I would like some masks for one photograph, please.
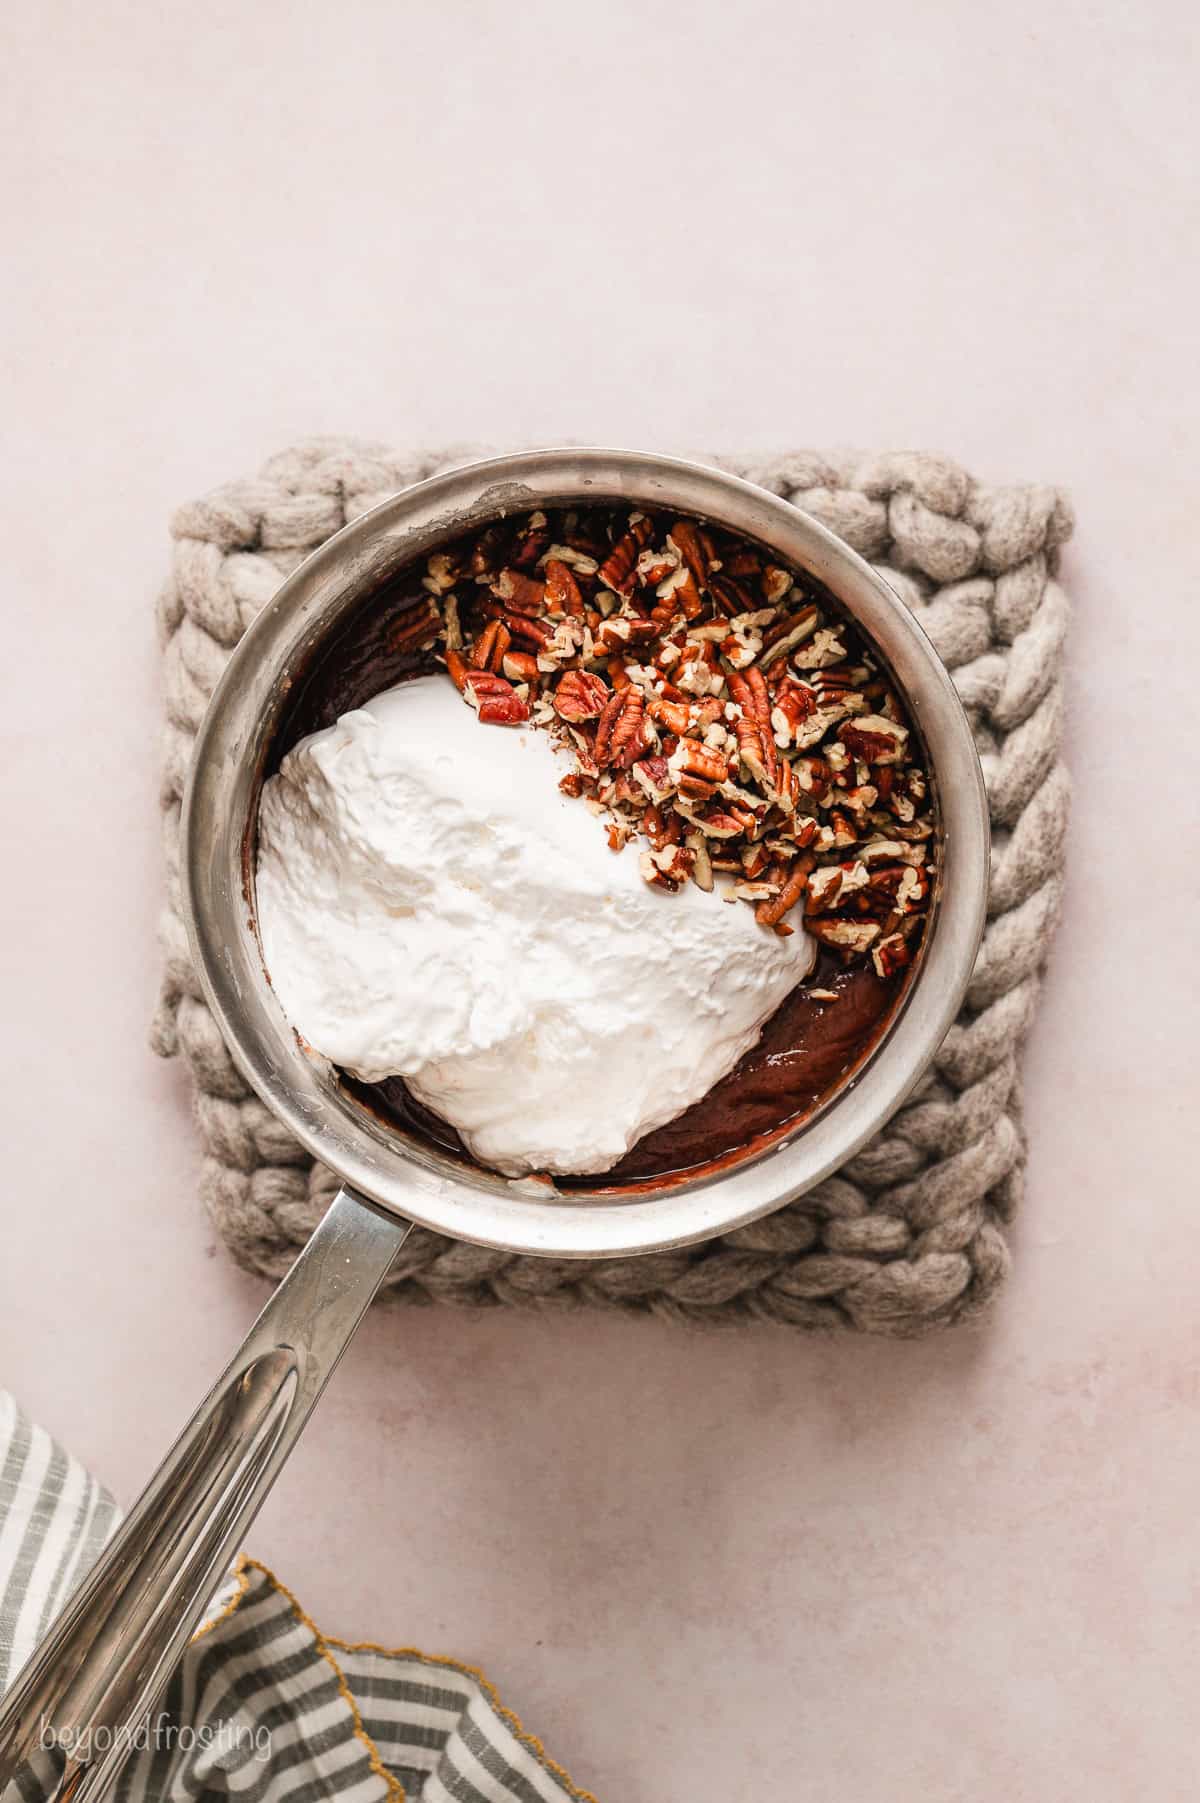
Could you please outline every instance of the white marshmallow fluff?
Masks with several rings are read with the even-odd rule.
[[[813,965],[815,945],[801,929],[781,938],[756,925],[751,908],[689,885],[674,895],[649,887],[639,874],[637,841],[614,855],[600,823],[581,801],[563,798],[556,785],[571,764],[543,731],[482,726],[445,678],[430,676],[389,690],[293,747],[262,791],[256,913],[268,972],[288,1019],[317,1052],[368,1082],[401,1075],[417,1098],[454,1125],[475,1157],[507,1174],[603,1172],[643,1136],[703,1096],[754,1042],[764,1022]]]

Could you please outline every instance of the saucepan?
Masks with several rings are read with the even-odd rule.
[[[243,638],[216,689],[197,741],[182,823],[184,894],[196,970],[235,1062],[266,1105],[343,1184],[311,1239],[0,1711],[0,1794],[50,1730],[71,1750],[56,1794],[84,1803],[115,1775],[132,1725],[149,1712],[342,1353],[415,1221],[453,1237],[528,1254],[572,1258],[627,1256],[682,1245],[729,1230],[799,1197],[844,1163],[888,1118],[923,1074],[962,1002],[983,930],[988,878],[988,808],[970,727],[948,675],[919,625],[886,582],[824,527],[770,493],[718,470],[663,457],[617,450],[559,448],[476,462],[415,486],[347,525],[294,572]],[[761,1154],[688,1180],[580,1195],[466,1166],[375,1118],[294,1035],[264,971],[254,927],[253,850],[257,797],[281,709],[316,652],[377,585],[447,540],[512,512],[614,500],[701,516],[755,540],[827,585],[875,644],[905,696],[932,772],[939,832],[938,878],[919,962],[897,1016],[865,1065],[817,1116]]]

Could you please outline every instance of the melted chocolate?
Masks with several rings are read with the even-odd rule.
[[[296,685],[283,711],[272,745],[266,774],[271,774],[288,751],[302,738],[333,725],[344,713],[364,705],[372,697],[401,682],[440,669],[429,654],[396,647],[393,642],[411,611],[424,601],[417,576],[403,572],[375,592],[337,631]]]

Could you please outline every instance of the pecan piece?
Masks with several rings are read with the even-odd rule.
[[[634,762],[643,748],[644,700],[641,692],[632,683],[612,694],[599,717],[593,749],[593,755],[598,766],[628,767]]]
[[[631,774],[655,807],[669,799],[672,791],[671,779],[666,758],[659,755],[640,758],[631,767]],[[645,818],[649,819],[649,809]]]
[[[785,876],[778,894],[772,898],[760,902],[756,910],[756,918],[759,924],[771,927],[777,926],[804,895],[807,877],[813,862],[811,854],[801,853],[794,862],[789,873]]]
[[[488,696],[479,701],[478,718],[482,724],[521,725],[530,719],[530,710],[526,702],[511,691],[507,696]]]
[[[861,889],[867,884],[868,874],[861,862],[849,861],[816,869],[808,878],[807,887],[809,902],[814,912],[828,912],[854,892]]]
[[[744,829],[742,820],[727,812],[714,808],[701,815],[692,816],[695,826],[705,837],[723,840],[730,840],[740,835]]]
[[[639,860],[639,866],[642,877],[648,884],[675,891],[690,878],[695,862],[695,855],[688,847],[678,844],[668,844],[657,850],[647,850],[642,853]]]
[[[721,546],[720,568],[734,578],[755,578],[761,580],[764,569],[763,560],[760,554],[748,546],[729,548]]]
[[[923,871],[907,863],[880,864],[871,870],[867,885],[877,895],[888,897],[897,913],[911,913],[920,907],[928,897],[929,885]]]
[[[549,644],[553,636],[550,628],[542,620],[516,613],[500,612],[497,617],[513,637],[520,638],[541,648]]]
[[[754,597],[734,579],[723,572],[709,575],[709,589],[713,599],[726,617],[735,618],[747,615],[754,611]]]
[[[493,593],[512,610],[519,614],[536,615],[542,610],[545,598],[545,584],[517,569],[505,568],[491,585]]]
[[[770,723],[770,705],[761,671],[754,670],[745,675],[734,670],[728,678],[729,692],[742,712],[734,724],[741,761],[759,783],[767,788],[774,781],[777,764],[776,751]]]
[[[552,544],[543,553],[539,563],[544,567],[553,561],[563,564],[581,576],[590,576],[596,573],[598,566],[597,558],[570,544]]]
[[[650,538],[653,529],[650,521],[645,515],[635,515],[630,518],[629,529],[613,546],[608,556],[599,567],[598,578],[603,585],[626,598],[632,594],[636,583],[636,564],[640,552]]]
[[[426,575],[422,580],[422,585],[431,595],[440,596],[446,594],[452,589],[462,573],[458,558],[452,553],[441,552],[433,554],[427,561]]]
[[[882,931],[876,922],[848,920],[833,916],[818,918],[806,916],[805,929],[822,943],[852,954],[862,954],[869,950]]]
[[[526,571],[536,566],[549,541],[548,523],[545,514],[539,511],[531,515],[511,554],[511,562],[517,570]]]
[[[863,715],[843,724],[836,736],[851,756],[870,765],[897,764],[904,754],[909,731],[906,727],[881,715]]]
[[[553,703],[560,718],[576,723],[600,718],[611,694],[608,684],[597,674],[581,670],[568,670],[561,678],[554,692]]]
[[[769,604],[778,605],[787,597],[793,586],[793,578],[789,570],[779,565],[768,563],[763,569],[761,579],[761,587],[765,599]]]
[[[554,557],[544,565],[545,583],[544,595],[546,611],[552,615],[582,616],[584,612],[583,597],[575,575],[565,562]]]
[[[818,669],[825,665],[837,663],[846,657],[846,648],[835,629],[821,628],[815,632],[810,641],[803,642],[791,654],[791,662],[796,669]]]
[[[688,704],[669,700],[660,694],[651,694],[646,701],[647,711],[652,718],[667,727],[669,731],[681,736],[686,735],[692,725]]]
[[[897,932],[880,939],[872,948],[872,961],[878,975],[885,980],[891,977],[911,962],[912,952],[910,945],[903,935]]]
[[[520,698],[506,679],[491,672],[480,670],[467,670],[465,677],[464,695],[477,709],[479,719],[483,724],[515,725],[527,722],[531,714],[527,703]]]
[[[501,548],[505,542],[505,532],[498,524],[486,529],[475,542],[470,556],[470,570],[475,579],[485,579],[491,575],[500,561]]]
[[[539,679],[540,673],[536,658],[532,654],[520,651],[506,650],[501,658],[501,669],[504,676],[514,683],[525,682],[536,685]]]
[[[666,580],[679,566],[680,554],[668,545],[664,550],[648,549],[640,553],[635,567],[638,583],[645,587],[655,587]]]
[[[628,615],[618,615],[606,620],[600,625],[597,635],[600,644],[610,650],[619,650],[653,641],[657,634],[652,620],[638,618]]]
[[[800,726],[817,711],[815,694],[810,687],[796,682],[789,677],[776,689],[770,720],[777,744],[783,749],[797,739]]]
[[[710,561],[701,532],[694,524],[680,519],[673,524],[668,535],[667,543],[680,559],[679,568],[660,585],[656,592],[660,601],[669,601],[690,620],[702,612],[702,595],[708,580]]]
[[[693,857],[692,879],[703,892],[713,892],[714,882],[712,861],[703,835],[697,831],[687,835],[685,842]]]
[[[677,781],[683,776],[696,777],[706,782],[718,784],[726,779],[728,772],[727,760],[724,755],[689,738],[681,738],[668,761],[672,774]]]
[[[621,709],[612,728],[610,762],[617,767],[629,768],[644,750],[644,698],[640,690],[631,685],[621,695]]]
[[[761,668],[766,669],[777,660],[790,653],[813,633],[820,619],[819,610],[813,605],[770,625],[763,635],[764,648],[759,661]]]
[[[500,620],[490,620],[483,629],[469,652],[468,661],[470,669],[498,671],[504,654],[511,641],[511,636],[506,626]]]
[[[831,772],[829,764],[824,758],[814,755],[803,755],[794,760],[792,768],[800,789],[818,802],[826,796],[831,786]]]
[[[828,818],[828,828],[832,837],[832,844],[839,849],[844,849],[854,844],[857,836],[853,821],[841,808],[831,808]]]
[[[742,712],[734,723],[740,761],[755,780],[764,785],[767,779],[763,757],[762,738],[758,723],[749,713]]]

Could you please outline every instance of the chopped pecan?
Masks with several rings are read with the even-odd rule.
[[[776,688],[770,719],[777,745],[784,749],[796,740],[800,726],[817,711],[815,694],[811,688],[788,678]]]
[[[632,594],[636,584],[636,564],[639,553],[651,535],[652,525],[647,517],[639,514],[631,516],[628,529],[614,545],[608,556],[599,566],[598,578],[603,585],[626,597]]]
[[[506,541],[506,533],[500,525],[494,525],[484,530],[473,545],[469,565],[471,573],[476,579],[486,579],[500,565],[502,548]]]
[[[880,935],[881,929],[878,923],[843,919],[835,916],[817,917],[805,915],[805,928],[814,937],[826,945],[857,955],[867,952]]]
[[[525,723],[530,717],[530,710],[527,703],[517,695],[511,683],[501,676],[482,670],[467,670],[465,677],[464,696],[476,707],[479,720],[485,724],[515,725]]]
[[[788,596],[793,586],[793,578],[791,572],[783,566],[769,563],[762,569],[761,586],[764,597],[769,604],[778,605]]]
[[[518,537],[510,556],[512,564],[517,570],[526,571],[536,566],[549,541],[546,516],[540,511],[530,516],[524,529]]]
[[[861,862],[850,860],[842,863],[826,866],[813,870],[807,881],[809,903],[815,912],[828,912],[852,893],[863,888],[868,883],[868,874]]]
[[[665,812],[660,804],[654,801],[644,812],[642,823],[643,833],[655,851],[660,850],[665,846],[679,843],[683,836],[682,822],[677,814],[669,810]]]
[[[744,829],[743,820],[728,812],[715,808],[698,815],[691,816],[697,829],[706,837],[724,840],[731,840],[740,836]]]
[[[491,620],[484,627],[471,649],[467,659],[470,669],[498,671],[504,653],[512,640],[508,630],[500,620]]]
[[[471,545],[446,547],[425,561],[418,604],[393,628],[399,649],[437,643],[448,674],[485,720],[549,729],[573,754],[574,768],[560,785],[607,819],[610,842],[617,848],[636,832],[649,842],[653,883],[667,890],[689,878],[710,888],[716,871],[729,872],[768,930],[789,933],[784,917],[803,899],[814,937],[851,959],[875,954],[875,969],[900,969],[920,930],[933,881],[929,787],[901,700],[867,645],[806,580],[733,534],[686,519],[670,521],[598,508],[548,510],[483,530]]]
[[[756,918],[761,925],[775,927],[786,915],[804,896],[807,877],[813,861],[810,854],[802,853],[796,858],[777,895],[760,903],[756,910]]]
[[[872,948],[872,962],[878,975],[885,979],[891,978],[911,962],[912,950],[907,940],[899,933],[892,933],[879,940]]]
[[[582,670],[568,670],[559,681],[553,697],[555,708],[561,718],[577,723],[599,718],[608,702],[611,692],[608,685],[600,675]]]
[[[803,755],[792,761],[792,769],[798,785],[803,792],[820,802],[828,793],[831,785],[831,772],[828,760],[818,755]]]
[[[627,615],[618,615],[605,620],[599,629],[597,636],[601,644],[609,649],[621,650],[627,647],[652,643],[657,635],[652,621]]]
[[[840,662],[846,655],[846,648],[836,629],[819,629],[790,653],[790,660],[797,669],[817,669],[824,665]]]
[[[881,715],[864,715],[844,723],[838,731],[837,738],[851,756],[870,765],[894,765],[903,756],[908,735],[908,728]]]
[[[435,553],[428,558],[422,586],[432,595],[440,597],[451,591],[462,574],[462,565],[456,553],[443,551]]]
[[[672,525],[666,541],[682,561],[677,579],[667,578],[674,583],[672,596],[678,609],[689,619],[694,618],[701,612],[703,593],[708,582],[711,559],[700,529],[691,522],[679,519]]]
[[[593,746],[593,755],[598,767],[631,765],[643,749],[644,699],[640,690],[631,684],[615,691],[600,714]]]
[[[666,758],[658,755],[641,758],[631,765],[631,775],[638,783],[653,804],[659,804],[667,800],[671,794],[673,787]]]
[[[689,731],[691,724],[691,716],[689,708],[686,703],[668,700],[663,695],[655,693],[647,697],[646,704],[647,711],[650,717],[666,727],[675,734],[684,735]]]
[[[670,843],[657,850],[651,849],[641,853],[640,870],[644,880],[651,885],[664,887],[670,890],[676,890],[689,880],[695,864],[695,853],[683,844]]]
[[[698,830],[687,835],[685,842],[693,857],[692,879],[702,891],[711,892],[714,887],[714,879],[712,863],[704,836]]]
[[[525,615],[537,615],[542,609],[545,599],[545,584],[519,570],[506,567],[492,583],[492,592],[514,612]]]
[[[645,587],[654,587],[663,582],[679,567],[681,560],[679,552],[669,545],[661,549],[647,549],[639,554],[635,568],[638,583]]]
[[[497,616],[512,637],[518,637],[541,648],[549,643],[553,635],[550,627],[544,622],[531,616],[508,612],[501,612]]]
[[[571,568],[562,559],[552,558],[544,564],[545,583],[544,588],[546,610],[551,616],[562,615],[582,616],[584,611],[583,597],[577,580]]]
[[[514,683],[525,682],[537,685],[540,673],[536,657],[531,654],[509,649],[502,654],[501,669],[504,676]]]
[[[569,568],[579,576],[587,576],[594,575],[599,567],[597,557],[587,552],[579,545],[552,543],[543,553],[538,563],[544,568],[552,561],[561,563]]]
[[[621,707],[612,729],[610,757],[611,763],[619,767],[630,767],[644,749],[644,698],[640,690],[632,686],[621,694]]]
[[[691,776],[710,783],[720,784],[728,775],[727,759],[719,752],[704,746],[689,738],[682,738],[668,760],[669,768],[677,780],[682,776]]]

